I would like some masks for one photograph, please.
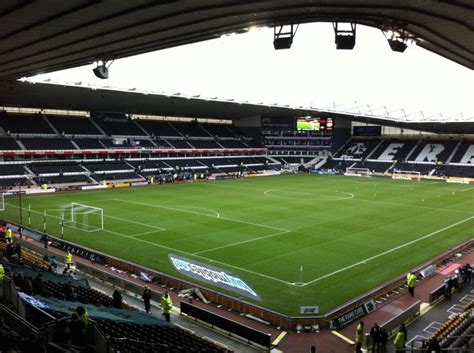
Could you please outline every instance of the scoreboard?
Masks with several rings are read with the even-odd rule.
[[[320,117],[312,116],[307,116],[303,117],[298,117],[297,119],[296,126],[297,130],[310,131],[332,131],[334,128],[334,122],[333,118]]]

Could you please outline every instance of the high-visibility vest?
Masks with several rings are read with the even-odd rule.
[[[0,285],[3,281],[4,277],[4,268],[2,264],[0,264]]]
[[[67,253],[65,257],[65,260],[66,264],[72,264],[72,255],[71,253]]]
[[[414,287],[416,282],[416,275],[412,274],[410,275],[409,275],[407,279],[407,283],[409,287]]]
[[[168,314],[171,312],[172,308],[172,301],[170,297],[168,296],[167,298],[165,297],[164,296],[161,302],[161,307],[164,313]]]
[[[7,229],[5,234],[6,238],[12,239],[12,231],[11,229]]]
[[[393,342],[396,348],[404,348],[405,334],[402,332],[398,332],[396,336],[395,337],[394,342]]]
[[[356,342],[361,342],[361,344],[364,340],[364,333],[363,326],[360,324],[359,323],[356,329]]]

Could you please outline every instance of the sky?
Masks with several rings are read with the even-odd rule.
[[[177,93],[260,103],[325,108],[335,105],[340,109],[358,107],[361,112],[368,111],[370,106],[374,113],[384,113],[383,106],[395,116],[403,115],[402,107],[410,120],[422,119],[421,110],[426,118],[442,114],[445,120],[463,114],[464,119],[474,119],[474,71],[417,46],[411,46],[403,54],[391,51],[381,30],[358,25],[355,50],[335,50],[333,25],[326,23],[300,25],[291,49],[275,51],[273,47],[273,28],[254,29],[244,34],[224,36],[218,39],[182,46],[122,59],[115,61],[109,69],[110,76],[109,80],[100,80],[92,74],[92,65],[35,76],[34,81],[48,79],[63,83],[82,82],[83,85],[108,86],[161,93]]]

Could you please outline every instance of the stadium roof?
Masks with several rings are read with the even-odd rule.
[[[50,0],[5,0],[0,2],[0,80],[11,80],[26,76],[80,66],[99,60],[110,60],[200,41],[216,38],[223,34],[244,32],[255,26],[270,26],[325,21],[353,22],[383,29],[403,29],[420,39],[418,45],[474,70],[474,4],[469,0],[436,1],[416,0],[353,0],[315,1],[307,0],[253,1],[201,0],[197,1],[105,0],[70,0],[66,1]]]
[[[131,114],[136,114],[179,117],[190,117],[214,119],[226,119],[237,120],[247,117],[263,116],[268,117],[292,117],[314,115],[337,118],[338,117],[362,122],[444,134],[474,134],[474,120],[460,121],[411,121],[401,119],[395,120],[389,116],[369,114],[351,113],[347,111],[332,109],[325,110],[311,107],[297,107],[239,102],[232,100],[223,100],[216,98],[189,97],[178,94],[161,94],[150,92],[139,92],[132,90],[61,85],[48,83],[17,82],[0,82],[0,105],[30,108],[93,111],[125,112]]]

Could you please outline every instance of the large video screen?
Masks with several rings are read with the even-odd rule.
[[[331,131],[334,127],[334,123],[332,118],[325,118],[310,116],[300,117],[297,120],[297,130],[310,131]]]

